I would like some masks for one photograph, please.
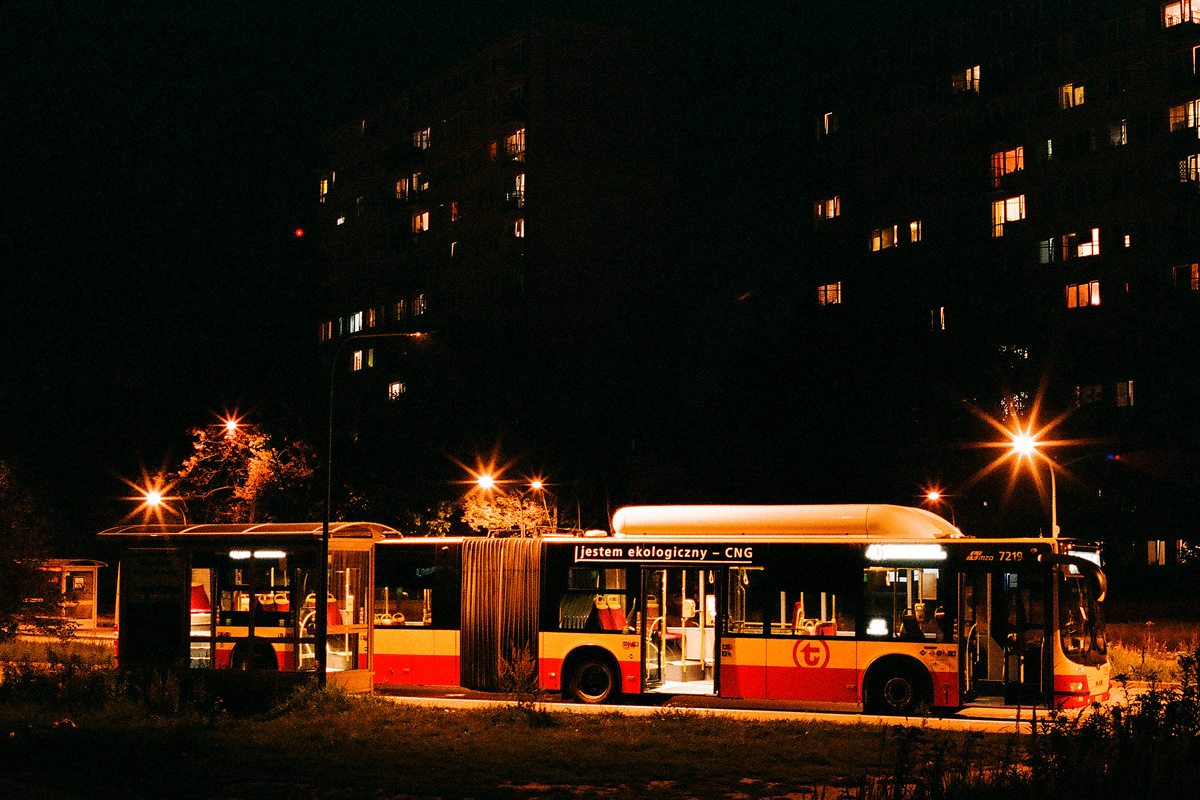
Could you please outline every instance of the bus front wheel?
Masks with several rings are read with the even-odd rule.
[[[871,678],[867,696],[867,711],[871,713],[910,716],[915,714],[928,703],[924,683],[913,667],[900,666],[877,671]]]
[[[569,695],[578,702],[590,704],[597,704],[605,702],[613,696],[618,688],[613,667],[607,662],[590,658],[582,661],[574,668],[567,685]]]

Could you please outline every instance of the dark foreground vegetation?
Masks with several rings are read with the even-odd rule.
[[[51,651],[48,664],[22,659],[5,664],[0,690],[0,798],[269,798],[273,800],[324,798],[859,798],[1156,798],[1200,796],[1200,693],[1197,651],[1181,659],[1181,686],[1154,690],[1126,706],[1053,717],[1034,735],[990,735],[937,731],[917,726],[733,721],[695,712],[664,711],[648,717],[548,713],[531,700],[488,710],[452,711],[397,705],[385,699],[303,689],[254,706],[251,695],[221,697],[212,688],[161,677],[135,683],[80,653]]]

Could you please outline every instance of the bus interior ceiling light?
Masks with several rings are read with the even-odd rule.
[[[248,550],[230,550],[229,557],[236,560],[242,560],[249,559],[252,554],[254,558],[265,559],[280,559],[285,557],[287,553],[277,550],[257,550],[252,552]]]
[[[866,554],[867,560],[878,561],[903,560],[918,561],[941,561],[947,559],[947,553],[942,546],[930,544],[872,544],[867,549]]]

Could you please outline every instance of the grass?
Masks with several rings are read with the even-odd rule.
[[[59,663],[73,659],[84,665],[103,667],[111,667],[113,663],[113,649],[111,645],[74,640],[56,641],[44,641],[16,639],[8,642],[0,642],[0,663],[16,662]]]
[[[508,692],[520,703],[482,710],[443,710],[305,688],[276,702],[239,710],[229,687],[197,686],[185,676],[156,675],[134,684],[107,666],[106,653],[55,644],[10,652],[0,690],[0,796],[130,798],[271,798],[540,798],[780,798],[876,800],[1073,798],[1200,797],[1200,649],[1185,650],[1196,625],[1119,620],[1109,627],[1117,672],[1178,681],[1178,686],[1160,687],[1124,706],[1056,716],[1046,729],[1033,736],[966,733],[887,725],[735,721],[698,712],[665,710],[647,717],[550,713],[526,693],[524,657],[512,656]]]
[[[1133,680],[1176,682],[1180,681],[1179,658],[1200,648],[1200,623],[1189,613],[1185,619],[1171,616],[1170,611],[1157,607],[1126,604],[1113,607],[1106,627],[1109,644],[1109,655],[1114,675],[1123,675]]]
[[[303,691],[268,713],[239,718],[214,707],[163,713],[133,698],[82,704],[0,703],[0,772],[17,790],[35,786],[58,792],[88,786],[89,797],[176,798],[444,797],[529,798],[629,797],[700,798],[811,796],[816,787],[846,786],[861,794],[893,773],[901,752],[916,763],[933,761],[915,753],[952,752],[964,763],[991,763],[1004,758],[1008,737],[907,730],[892,726],[736,722],[694,712],[666,711],[649,717],[551,714],[534,705],[463,711],[399,705],[383,699]]]

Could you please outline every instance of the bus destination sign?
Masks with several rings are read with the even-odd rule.
[[[632,544],[574,545],[574,559],[575,563],[590,562],[668,562],[706,564],[752,564],[754,546],[743,544],[658,544],[640,543]]]

